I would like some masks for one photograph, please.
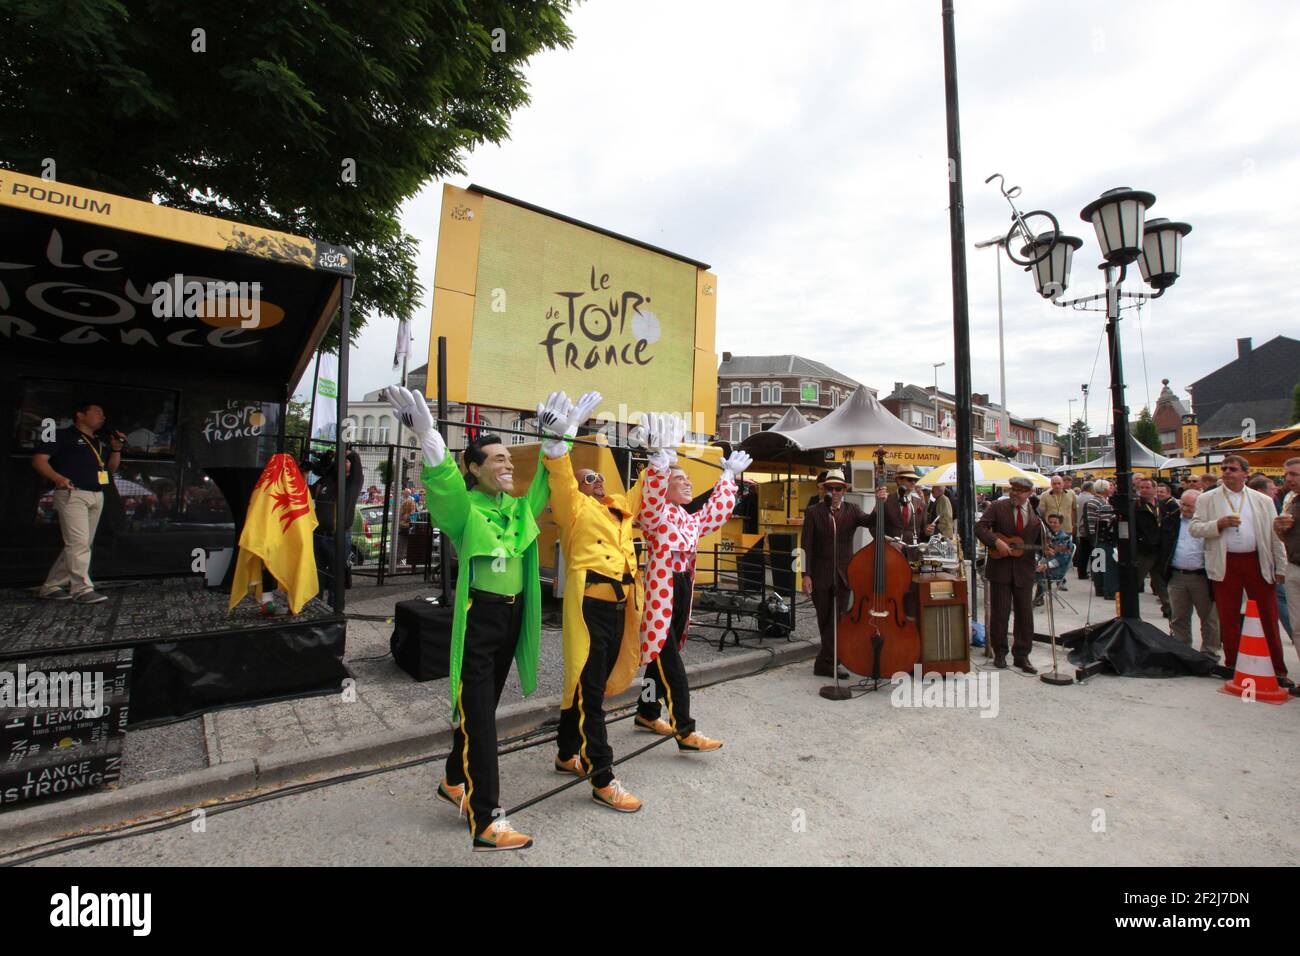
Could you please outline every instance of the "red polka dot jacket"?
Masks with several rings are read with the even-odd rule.
[[[673,574],[678,571],[694,574],[698,541],[721,527],[732,514],[736,500],[736,482],[729,471],[723,471],[704,506],[697,514],[690,514],[681,506],[667,501],[668,469],[660,470],[651,464],[644,481],[638,522],[646,542],[648,558],[644,580],[645,604],[640,627],[642,664],[648,664],[657,658],[667,638],[673,613]],[[681,647],[687,639],[688,626],[681,635]]]

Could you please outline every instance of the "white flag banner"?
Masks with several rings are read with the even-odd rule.
[[[403,360],[409,357],[412,343],[412,332],[410,320],[401,320],[399,324],[393,366],[394,370],[402,366]]]
[[[318,356],[317,380],[314,406],[312,412],[311,437],[334,440],[337,432],[338,358],[335,354],[323,353]]]

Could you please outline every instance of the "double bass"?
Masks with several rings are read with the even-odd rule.
[[[910,672],[921,659],[921,635],[916,616],[907,614],[906,601],[912,589],[912,570],[907,558],[886,541],[884,507],[877,494],[885,485],[885,449],[881,446],[875,454],[877,499],[875,503],[873,541],[851,558],[847,573],[848,582],[853,594],[853,604],[839,621],[838,648],[840,662],[849,670],[861,676],[877,679],[902,671]]]

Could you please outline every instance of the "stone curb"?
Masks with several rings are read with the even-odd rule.
[[[253,759],[243,759],[162,779],[142,782],[117,790],[104,791],[70,799],[40,804],[0,815],[0,852],[11,852],[17,846],[27,846],[113,824],[143,818],[188,806],[196,806],[219,795],[251,790],[257,786],[257,767]]]
[[[308,748],[229,762],[171,777],[0,814],[0,853],[125,822],[199,805],[238,793],[263,791],[347,770],[394,763],[445,750],[451,744],[451,728],[427,723]],[[763,669],[808,660],[816,655],[817,645],[801,639],[774,648],[752,649],[725,659],[687,666],[687,673],[696,687],[754,675]],[[503,738],[524,734],[558,720],[559,697],[553,696],[513,704],[498,710],[498,735]],[[611,709],[635,703],[639,690],[634,686],[611,700]]]

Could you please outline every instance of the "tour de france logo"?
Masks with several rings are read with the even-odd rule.
[[[650,348],[660,340],[661,330],[657,316],[647,308],[651,303],[650,297],[632,289],[617,289],[608,273],[599,273],[593,264],[585,290],[556,292],[563,302],[548,309],[544,317],[549,326],[546,336],[539,344],[544,348],[552,371],[563,369],[591,370],[601,368],[648,366],[655,358]]]
[[[234,439],[256,437],[261,436],[268,422],[260,404],[247,404],[232,400],[226,407],[209,411],[201,431],[208,442],[222,442]]]

